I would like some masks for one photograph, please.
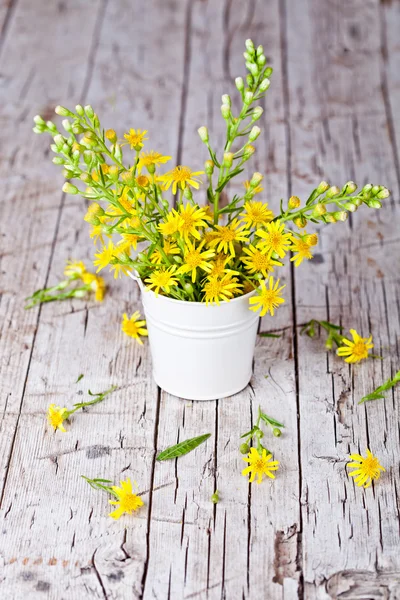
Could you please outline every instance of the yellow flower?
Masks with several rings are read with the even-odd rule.
[[[131,514],[145,504],[140,497],[133,493],[132,486],[130,479],[120,482],[121,488],[112,485],[112,489],[118,497],[118,501],[109,501],[110,504],[118,506],[119,507],[108,515],[115,519],[119,519],[124,513]]]
[[[257,273],[261,273],[265,277],[267,277],[268,273],[273,271],[275,266],[282,266],[280,262],[272,258],[266,249],[260,250],[250,244],[249,247],[243,247],[243,251],[249,256],[242,256],[241,259],[244,264],[246,269],[252,274]]]
[[[297,253],[289,260],[293,261],[296,267],[300,265],[304,259],[311,260],[313,256],[310,251],[310,248],[316,244],[312,244],[307,241],[307,237],[312,237],[310,236],[305,236],[301,238],[292,238],[292,245],[290,248],[292,251]]]
[[[252,189],[252,194],[256,194],[262,192],[264,188],[260,185],[259,185]],[[247,180],[243,182],[246,192],[250,189],[250,181]]]
[[[246,228],[250,228],[254,226],[258,226],[265,225],[271,221],[274,217],[273,212],[268,208],[268,204],[257,201],[249,201],[244,204],[244,211],[246,211],[239,216],[241,216]]]
[[[144,141],[148,139],[144,136],[147,134],[147,130],[145,130],[137,129],[139,130],[131,129],[130,128],[129,133],[124,134],[124,138],[127,140],[123,145],[129,144],[131,149],[138,149],[142,147]]]
[[[220,300],[225,301],[229,301],[236,293],[241,292],[242,284],[238,283],[238,279],[232,276],[228,273],[221,277],[214,275],[208,277],[206,282],[203,287],[204,297],[206,304],[214,302],[218,304]]]
[[[267,249],[270,253],[275,252],[281,258],[283,258],[289,249],[289,244],[291,243],[292,239],[291,233],[285,233],[285,225],[278,220],[266,224],[266,230],[257,230],[254,234],[263,239],[256,246],[262,249]]]
[[[168,268],[163,267],[153,272],[145,281],[148,285],[147,287],[150,289],[154,288],[155,293],[157,296],[161,289],[168,294],[170,293],[170,288],[178,285],[178,281],[174,275],[177,266],[172,266]]]
[[[165,189],[168,190],[172,183],[172,191],[175,195],[178,185],[180,189],[184,189],[187,185],[198,189],[201,182],[198,177],[200,175],[204,173],[204,171],[193,172],[189,167],[178,165],[174,169],[159,177],[159,179],[165,183]]]
[[[103,235],[105,235],[109,238],[109,235],[104,233],[102,225],[92,225],[90,232],[90,238],[92,238],[96,244],[99,240],[99,242],[104,245],[104,239]]]
[[[76,278],[81,278],[84,273],[86,272],[86,268],[83,262],[81,261],[76,261],[68,260],[64,270],[64,275],[69,278],[78,279]]]
[[[355,477],[355,481],[358,486],[362,486],[365,488],[369,487],[373,479],[379,479],[380,475],[380,471],[385,471],[384,467],[381,466],[377,457],[375,457],[368,448],[366,451],[367,457],[365,458],[358,454],[353,454],[349,456],[354,462],[347,463],[347,467],[352,467],[353,471],[349,473],[350,476]]]
[[[250,310],[256,311],[261,309],[260,315],[261,317],[270,312],[273,317],[275,309],[280,305],[278,304],[284,303],[284,299],[278,295],[285,286],[285,285],[279,287],[280,280],[278,278],[275,283],[272,276],[270,276],[268,282],[268,289],[266,286],[265,281],[261,282],[260,287],[258,290],[258,294],[249,299],[249,303],[255,306],[250,306]]]
[[[231,256],[235,256],[235,251],[234,242],[246,242],[249,234],[237,219],[234,219],[229,225],[221,226],[217,225],[214,237],[210,242],[210,247],[216,247],[217,252],[222,252],[226,253],[230,252]]]
[[[201,227],[206,227],[209,218],[204,208],[201,208],[187,204],[186,206],[180,205],[178,210],[180,211],[175,213],[179,216],[178,229],[179,232],[186,242],[188,241],[190,235],[191,235],[200,241],[201,236],[197,229]]]
[[[54,404],[51,404],[48,409],[48,413],[47,416],[49,424],[56,430],[58,429],[64,432],[66,431],[63,425],[63,421],[68,418],[68,409],[59,407]]]
[[[125,265],[119,263],[115,263],[111,265],[110,266],[110,271],[113,272],[114,270],[114,279],[120,278],[121,274],[126,275],[127,275],[129,271],[129,268]]]
[[[101,302],[104,298],[106,288],[105,283],[103,278],[92,273],[85,273],[82,277],[83,283],[90,286],[91,290],[95,292],[95,300]]]
[[[243,457],[243,460],[250,465],[243,470],[241,475],[245,476],[250,473],[250,477],[249,481],[252,483],[257,476],[257,483],[261,484],[264,475],[273,479],[276,477],[272,472],[278,470],[279,462],[271,460],[273,458],[271,453],[267,454],[267,452],[263,447],[261,455],[256,449],[252,447],[247,457]]]
[[[140,174],[142,170],[143,166],[148,167],[153,165],[156,167],[167,162],[171,159],[171,156],[163,156],[160,152],[150,151],[148,152],[141,152],[137,168],[138,173]]]
[[[196,280],[197,272],[197,267],[208,273],[212,270],[212,265],[208,261],[215,256],[215,252],[212,250],[206,250],[202,251],[205,242],[201,242],[197,248],[187,240],[183,260],[183,264],[176,272],[180,274],[184,274],[191,272],[193,284]]]
[[[183,222],[179,215],[176,211],[172,210],[165,217],[163,222],[158,225],[158,228],[164,237],[174,235],[178,231],[179,227]]]
[[[137,247],[137,244],[140,239],[139,235],[128,233],[122,233],[121,236],[122,239],[117,244],[120,249],[121,252],[125,252],[128,251],[128,254],[132,246],[136,251]]]
[[[147,176],[143,175],[141,175],[136,178],[136,180],[137,184],[141,187],[147,187],[150,183],[150,181]]]
[[[89,205],[87,212],[84,217],[85,221],[91,224],[99,224],[100,218],[104,215],[104,211],[98,203],[94,202]]]
[[[98,266],[97,273],[111,263],[111,261],[114,257],[115,248],[111,240],[106,248],[104,245],[102,249],[99,253],[94,254],[97,260],[93,261],[94,266]]]
[[[148,334],[146,327],[145,329],[146,321],[144,320],[140,320],[140,315],[139,311],[135,311],[129,319],[126,313],[123,314],[122,331],[127,335],[136,339],[139,344],[143,346],[143,343],[139,336],[147,336]]]
[[[372,335],[368,338],[362,338],[354,329],[350,329],[350,332],[354,340],[352,341],[346,338],[342,338],[342,343],[346,345],[340,346],[337,350],[337,355],[345,357],[345,362],[350,363],[356,363],[364,359],[368,358],[368,351],[374,347],[374,344],[372,342]]]
[[[227,264],[232,260],[232,256],[224,254],[217,254],[214,260],[211,264],[212,269],[209,273],[209,276],[216,276],[220,277],[225,274],[229,273],[233,275],[239,275],[239,272],[231,269],[226,268]]]
[[[180,250],[175,242],[167,240],[164,240],[163,249],[164,252],[167,256],[172,255],[176,255],[180,253]],[[150,262],[154,264],[161,264],[164,259],[159,249],[155,249],[152,253],[150,257]]]

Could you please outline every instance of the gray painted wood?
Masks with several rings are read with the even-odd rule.
[[[0,71],[3,207],[1,326],[0,475],[0,597],[65,599],[186,598],[268,599],[397,598],[399,594],[399,389],[387,394],[386,400],[359,407],[358,399],[399,369],[399,157],[398,2],[354,1],[347,3],[256,1],[107,1],[40,3],[18,0],[0,5]],[[234,92],[232,78],[242,73],[243,42],[248,36],[263,44],[275,70],[262,121],[263,135],[258,144],[253,169],[265,173],[265,197],[274,205],[291,194],[303,195],[323,177],[339,185],[351,179],[389,184],[394,195],[381,212],[358,211],[348,223],[325,228],[314,261],[284,271],[286,301],[275,317],[262,319],[261,330],[282,332],[282,339],[258,338],[252,384],[235,398],[203,403],[184,401],[158,390],[151,377],[151,359],[147,345],[140,347],[120,332],[121,313],[140,309],[139,293],[133,283],[108,279],[110,289],[105,303],[74,301],[23,311],[23,300],[32,290],[57,280],[68,257],[90,261],[93,252],[83,218],[84,200],[61,195],[61,177],[47,156],[48,140],[31,134],[31,116],[45,112],[48,119],[57,103],[92,102],[107,127],[149,129],[151,147],[173,155],[174,160],[200,169],[206,154],[197,139],[196,127],[207,123],[215,139],[222,140],[219,93]],[[244,465],[238,452],[239,435],[250,428],[259,405],[286,424],[284,436],[271,442],[282,465],[276,481],[252,486],[239,474]],[[384,361],[370,361],[352,369],[324,350],[323,337],[311,340],[299,335],[299,325],[312,318],[327,319],[372,334]],[[106,496],[91,490],[79,476],[122,478],[129,476],[137,481],[146,505],[136,516],[110,521]],[[44,419],[48,404],[70,405],[88,391],[104,390],[114,383],[119,389],[102,404],[74,416],[66,434],[51,432]],[[366,491],[356,488],[345,472],[348,453],[363,450],[368,444],[388,470],[377,485]],[[177,441],[206,432],[213,433],[205,445],[175,462],[155,463],[157,451]],[[221,502],[214,507],[209,498],[218,487]],[[86,374],[79,384],[72,384],[80,373]]]

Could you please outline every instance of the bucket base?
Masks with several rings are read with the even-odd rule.
[[[245,384],[217,395],[202,395],[190,396],[184,393],[179,393],[178,391],[163,385],[159,381],[156,375],[153,370],[153,378],[158,387],[159,387],[165,392],[169,394],[177,397],[184,400],[201,401],[213,401],[232,396],[240,392],[246,388],[252,376],[252,370],[249,374]]]

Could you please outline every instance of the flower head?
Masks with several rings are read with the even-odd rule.
[[[177,273],[191,273],[193,284],[196,280],[197,272],[197,267],[208,273],[212,270],[212,263],[209,261],[214,257],[215,253],[213,250],[203,250],[204,243],[202,241],[196,249],[194,242],[193,244],[188,240],[186,243],[186,248],[184,254],[182,266],[178,269]]]
[[[275,283],[271,275],[268,280],[268,288],[263,280],[258,290],[258,294],[249,299],[249,303],[255,306],[250,306],[250,310],[256,311],[261,309],[260,315],[261,317],[270,312],[273,317],[276,308],[282,303],[284,303],[284,299],[279,295],[281,291],[286,285],[279,287],[280,280],[278,278]]]
[[[218,226],[217,224],[213,239],[209,242],[211,247],[216,247],[217,252],[223,252],[227,255],[228,251],[232,256],[235,256],[235,251],[234,242],[247,242],[249,233],[245,229],[243,225],[235,218],[230,224],[223,226]]]
[[[172,191],[174,195],[178,187],[183,190],[187,186],[191,186],[198,190],[201,180],[197,177],[205,172],[203,171],[193,172],[189,167],[178,165],[174,169],[159,177],[159,179],[165,183],[165,189],[169,189],[172,183]]]
[[[111,263],[111,261],[114,257],[115,248],[111,240],[107,247],[103,246],[101,251],[95,254],[96,260],[92,262],[96,266],[98,266],[97,273]]]
[[[250,465],[241,471],[243,476],[250,474],[249,482],[253,482],[257,476],[257,483],[261,484],[264,475],[273,479],[276,477],[272,472],[278,470],[279,462],[272,460],[272,453],[267,454],[267,451],[263,447],[261,454],[253,447],[252,447],[247,457],[243,457],[243,460]]]
[[[199,240],[201,237],[198,229],[207,226],[209,218],[205,209],[197,206],[193,206],[190,204],[185,205],[187,206],[180,205],[178,211],[174,211],[179,218],[178,225],[178,230],[180,234],[186,242],[189,240],[189,236],[192,236]]]
[[[129,319],[126,313],[123,314],[122,327],[122,331],[127,335],[135,339],[141,346],[143,343],[139,336],[147,336],[148,334],[146,327],[145,329],[146,322],[145,320],[141,320],[139,311],[135,311]]]
[[[296,237],[292,239],[292,246],[289,248],[296,253],[290,260],[293,261],[296,267],[300,265],[304,259],[311,260],[313,257],[310,250],[313,245],[307,238],[312,236],[306,236],[306,235],[299,238]]]
[[[129,144],[131,149],[135,149],[137,150],[143,147],[143,142],[149,138],[144,137],[147,133],[147,130],[135,129],[130,129],[129,132],[124,134],[124,137],[127,141],[123,144]]]
[[[56,430],[58,429],[64,432],[66,431],[63,425],[63,421],[68,418],[68,410],[65,408],[59,407],[54,404],[51,404],[48,409],[48,413],[47,416],[49,424]]]
[[[86,267],[82,261],[78,261],[68,260],[64,270],[64,275],[69,278],[73,279],[77,279],[82,278],[83,274],[86,273]]]
[[[173,211],[168,212],[163,222],[158,225],[158,228],[164,237],[170,236],[174,234],[178,231],[179,227],[183,225],[182,220],[179,215],[176,211],[172,210]]]
[[[250,189],[252,195],[254,195],[262,192],[264,188],[260,185],[258,185],[255,187],[251,187],[250,181],[246,180],[243,184],[247,193]]]
[[[365,458],[358,454],[353,454],[349,456],[354,462],[347,463],[347,467],[354,469],[349,475],[355,478],[356,485],[366,488],[371,485],[372,480],[380,478],[380,471],[385,471],[384,467],[381,466],[377,457],[375,457],[368,448],[366,451],[367,455]]]
[[[174,275],[176,270],[176,266],[172,266],[168,268],[164,267],[156,270],[144,281],[149,285],[146,286],[150,289],[154,288],[155,293],[157,296],[161,288],[166,294],[170,294],[170,288],[178,285],[178,281]]]
[[[83,283],[90,286],[90,289],[95,292],[95,301],[102,301],[104,298],[106,288],[104,280],[101,276],[96,275],[92,273],[85,273],[82,277]]]
[[[133,493],[132,486],[130,479],[120,482],[121,487],[113,486],[111,488],[119,500],[113,501],[109,501],[110,504],[118,506],[119,507],[108,515],[115,519],[119,519],[124,513],[131,514],[145,504],[140,497]]]
[[[243,285],[239,283],[237,278],[228,273],[221,277],[214,275],[208,277],[203,288],[205,304],[215,302],[219,305],[220,300],[224,301],[228,301],[236,294],[241,292]]]
[[[141,152],[138,163],[137,168],[138,173],[140,174],[144,166],[147,167],[152,166],[156,167],[169,161],[173,157],[169,156],[163,156],[161,153],[153,151],[147,152]]]
[[[345,361],[349,363],[356,363],[364,359],[368,358],[368,351],[374,347],[372,340],[372,335],[368,338],[362,338],[354,329],[350,329],[350,332],[353,338],[353,341],[343,337],[342,342],[345,346],[340,346],[337,350],[337,355],[345,357]]]
[[[265,225],[271,221],[274,217],[273,212],[268,208],[268,204],[258,201],[249,201],[244,204],[244,213],[240,214],[242,220],[245,224],[246,229],[252,227]]]
[[[171,255],[175,255],[180,254],[180,250],[176,243],[167,239],[165,239],[162,247],[164,254],[168,256]],[[157,247],[152,253],[150,257],[150,262],[154,264],[161,264],[164,260],[163,256]]]
[[[245,267],[251,274],[260,273],[265,277],[274,270],[274,266],[281,266],[280,262],[272,258],[269,252],[265,249],[261,250],[256,248],[250,244],[249,247],[243,247],[243,252],[249,256],[242,256],[241,259],[245,266]]]
[[[289,246],[292,240],[291,232],[285,233],[285,225],[278,220],[266,224],[266,230],[257,230],[254,234],[263,239],[256,245],[261,249],[265,249],[271,253],[274,252],[281,258],[283,258],[289,249]]]
[[[232,259],[232,256],[221,253],[222,254],[217,254],[211,264],[211,269],[208,276],[216,276],[221,277],[225,274],[229,273],[232,275],[239,275],[239,272],[231,269],[227,268],[227,266]]]

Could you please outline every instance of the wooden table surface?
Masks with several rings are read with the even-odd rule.
[[[0,16],[1,257],[0,542],[0,599],[15,599],[255,599],[400,599],[399,389],[386,393],[386,399],[358,406],[360,398],[400,369],[399,226],[400,3],[395,0],[295,0],[47,0],[0,0]],[[219,110],[221,93],[235,93],[233,78],[244,74],[242,53],[248,36],[262,44],[275,71],[261,124],[263,132],[250,168],[265,173],[264,198],[275,208],[292,194],[304,197],[322,178],[340,186],[350,179],[387,185],[394,192],[381,211],[360,210],[346,223],[324,228],[314,261],[285,271],[286,301],[275,318],[263,318],[262,330],[283,333],[281,339],[258,338],[252,382],[239,396],[213,402],[187,402],[160,391],[152,380],[149,345],[139,346],[120,331],[121,314],[140,309],[140,295],[133,281],[108,278],[109,292],[103,304],[74,300],[24,311],[24,297],[60,279],[67,257],[90,261],[93,255],[82,199],[61,194],[62,176],[50,159],[48,138],[32,134],[32,117],[38,113],[52,119],[55,104],[92,103],[106,127],[114,127],[120,135],[130,127],[149,129],[150,146],[198,170],[206,157],[195,130],[205,123],[221,143],[224,125]],[[286,425],[283,437],[269,440],[281,465],[276,481],[250,485],[241,474],[240,435],[249,429],[259,406]],[[326,319],[374,336],[375,351],[385,357],[352,367],[324,349],[324,337],[300,337],[300,325],[312,318]],[[146,506],[133,516],[111,521],[106,495],[93,491],[79,475],[119,480],[128,476],[137,481]],[[50,402],[66,407],[85,397],[88,388],[100,392],[113,384],[119,389],[103,403],[73,417],[66,434],[50,430],[44,415]],[[380,481],[367,490],[357,488],[344,469],[350,452],[364,452],[369,446],[387,469]],[[155,463],[156,452],[177,441],[207,432],[213,434],[206,444],[175,462]],[[222,500],[215,507],[209,499],[217,487]]]

